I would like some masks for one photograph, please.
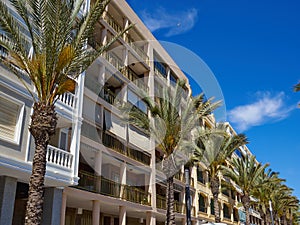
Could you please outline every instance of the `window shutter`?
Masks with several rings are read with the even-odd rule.
[[[20,106],[9,100],[0,96],[0,136],[4,139],[12,140],[13,141],[15,140],[16,128],[18,121],[19,114],[20,110]]]

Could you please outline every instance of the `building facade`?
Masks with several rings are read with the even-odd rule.
[[[140,225],[163,225],[165,220],[166,206],[166,184],[164,174],[158,169],[163,155],[162,151],[155,145],[153,140],[137,128],[123,123],[117,106],[122,102],[127,102],[147,115],[147,108],[140,95],[140,89],[153,97],[163,86],[173,86],[179,78],[186,80],[185,92],[188,96],[191,92],[187,78],[172,59],[130,7],[125,0],[112,0],[104,14],[96,25],[94,36],[89,40],[88,47],[92,48],[105,44],[116,34],[132,24],[135,26],[117,40],[102,56],[97,59],[89,69],[76,80],[77,86],[75,93],[66,93],[57,100],[56,107],[59,119],[56,133],[47,149],[47,168],[45,186],[46,186],[43,225]],[[19,225],[24,223],[25,208],[34,147],[34,143],[28,130],[33,101],[19,80],[3,66],[0,66],[0,199],[0,224],[6,225],[10,224]],[[214,221],[214,210],[212,206],[212,196],[209,186],[209,179],[204,165],[193,168],[191,174],[192,218],[193,224],[200,224],[206,221]],[[223,191],[220,197],[221,220],[227,224],[241,224],[238,208],[240,200],[238,192],[229,192]],[[175,200],[176,224],[185,224],[185,182],[182,168],[175,177]],[[252,224],[260,224],[259,215],[252,209]],[[214,127],[214,117],[210,117],[204,122],[205,126]],[[248,149],[244,147],[240,149],[249,153]],[[5,57],[5,51],[0,49],[3,57]],[[88,9],[89,1],[82,12]],[[229,132],[235,132],[229,125]],[[236,158],[240,153],[236,152]]]

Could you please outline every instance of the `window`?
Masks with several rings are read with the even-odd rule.
[[[67,150],[68,146],[68,130],[66,129],[64,129],[60,131],[59,144],[59,148],[65,150]]]
[[[171,85],[176,86],[177,80],[177,79],[173,73],[172,71],[170,74],[170,81]]]
[[[206,212],[205,202],[205,198],[201,193],[199,196],[199,211],[202,212]]]
[[[202,169],[199,167],[197,167],[197,181],[203,183],[205,183]]]
[[[223,205],[223,210],[224,216],[225,218],[230,219],[231,216],[229,206],[226,204]]]
[[[214,215],[215,215],[214,202],[214,201],[212,198],[210,202],[211,214]]]
[[[1,92],[0,93],[0,106],[1,104],[0,111],[0,138],[6,141],[16,143],[14,144],[19,144],[21,130],[23,114],[24,110],[24,104],[16,99],[10,97]]]
[[[154,57],[154,71],[159,73],[160,74],[164,77],[168,76],[167,75],[166,67],[164,65],[157,57]]]
[[[147,107],[145,103],[145,102],[142,101],[139,96],[138,96],[129,89],[128,90],[128,98],[127,98],[130,103],[135,106],[142,111],[142,112],[147,113]]]

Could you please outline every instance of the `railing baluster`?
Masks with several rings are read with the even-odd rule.
[[[58,165],[62,167],[71,168],[72,165],[73,155],[66,151],[49,145],[47,149],[47,151],[46,158],[47,162],[52,163]]]

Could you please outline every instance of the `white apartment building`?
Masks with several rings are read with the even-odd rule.
[[[77,87],[75,93],[67,93],[61,96],[56,103],[56,109],[59,117],[56,134],[52,139],[47,151],[47,160],[46,187],[43,225],[163,225],[165,220],[166,206],[166,185],[163,174],[157,169],[162,157],[162,153],[147,136],[135,127],[122,123],[117,106],[119,102],[128,102],[147,114],[147,109],[137,90],[142,89],[152,97],[163,85],[172,86],[177,79],[183,79],[187,81],[185,89],[187,94],[191,92],[187,78],[172,59],[130,7],[125,0],[112,0],[103,16],[96,25],[94,38],[89,41],[88,47],[105,44],[114,35],[131,24],[136,25],[115,42],[111,48],[95,61],[93,65],[81,76],[77,79]],[[28,130],[33,101],[19,80],[4,67],[0,65],[0,218],[0,225],[20,225],[24,223],[24,219],[29,179],[34,148],[34,144]],[[208,186],[209,179],[202,166],[191,170],[192,217],[193,224],[200,224],[206,221],[213,221],[212,195]],[[239,224],[238,207],[239,196],[237,192],[223,193],[220,197],[221,219],[225,224]],[[176,224],[185,224],[185,186],[182,168],[176,176],[174,189]],[[260,224],[258,215],[253,211],[252,224]],[[213,126],[214,122],[212,117],[205,122],[205,126]]]

